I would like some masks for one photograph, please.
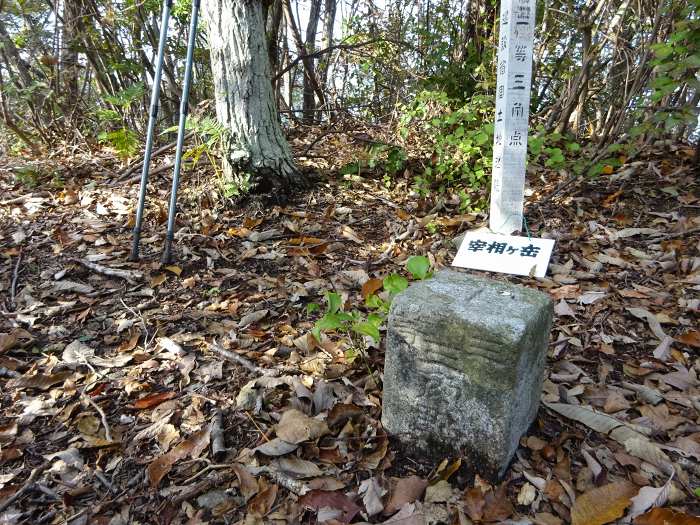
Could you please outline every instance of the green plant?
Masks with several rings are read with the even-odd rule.
[[[126,160],[134,156],[138,150],[139,146],[139,142],[137,134],[133,130],[125,128],[121,128],[113,131],[104,131],[98,134],[98,142],[109,145],[115,150],[120,159]]]
[[[338,293],[330,292],[325,293],[326,307],[324,315],[316,321],[312,333],[319,341],[321,332],[333,331],[353,335],[368,336],[378,343],[381,339],[380,330],[386,319],[391,302],[396,295],[406,289],[409,283],[406,278],[393,272],[382,280],[382,288],[386,294],[386,300],[375,293],[368,295],[365,301],[364,308],[367,312],[363,312],[356,308],[345,311],[342,298]],[[406,269],[416,281],[432,277],[429,260],[423,256],[413,256],[406,262]],[[317,311],[320,307],[315,303],[310,303],[307,307],[307,314]]]
[[[463,199],[463,208],[474,211],[483,209],[486,204],[486,193],[493,149],[493,98],[485,95],[474,95],[464,104],[450,98],[443,92],[425,91],[418,94],[412,103],[404,107],[397,131],[406,148],[407,156],[417,160],[421,167],[414,179],[414,188],[420,195],[426,195],[434,190],[442,192],[452,188],[470,195],[469,199]]]

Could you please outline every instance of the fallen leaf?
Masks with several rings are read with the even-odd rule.
[[[231,467],[238,479],[240,492],[246,502],[257,493],[259,489],[254,477],[250,473],[245,466],[239,463],[234,463]]]
[[[362,499],[368,516],[373,516],[383,511],[384,506],[382,502],[382,498],[387,492],[379,483],[375,477],[371,477],[361,482],[357,493],[362,496]]]
[[[627,518],[632,519],[646,512],[652,507],[661,507],[667,503],[673,477],[672,475],[667,482],[662,486],[658,488],[652,487],[642,487],[637,495],[631,500],[632,504]]]
[[[567,316],[576,317],[575,313],[566,301],[565,299],[561,299],[556,305],[554,309],[555,314],[559,316]]]
[[[503,483],[494,491],[490,491],[485,494],[485,504],[483,514],[484,521],[501,522],[507,519],[513,514],[514,510],[513,506],[508,497],[507,492],[507,483]]]
[[[277,426],[276,431],[278,438],[290,443],[298,444],[304,441],[314,440],[330,432],[325,422],[310,417],[295,409],[292,409],[285,412]]]
[[[267,515],[271,510],[277,497],[278,487],[275,483],[260,492],[252,499],[248,503],[248,512],[253,516],[261,518]]]
[[[638,517],[634,521],[634,525],[700,525],[700,517],[696,517],[692,516],[666,508],[654,508],[649,512]]]
[[[209,445],[210,439],[210,426],[206,425],[204,429],[200,430],[168,452],[160,456],[152,461],[147,468],[148,477],[152,488],[156,488],[164,476],[171,470],[173,465],[178,461],[188,456],[194,459]]]
[[[627,508],[631,503],[631,498],[637,494],[638,488],[630,482],[624,481],[608,484],[604,486],[595,488],[578,497],[571,509],[571,515],[572,525],[603,525],[611,522],[622,516]]]
[[[281,457],[271,463],[272,467],[296,479],[308,478],[321,476],[323,474],[319,467],[314,463],[310,461],[304,460],[294,456],[288,457]]]
[[[260,445],[252,450],[268,456],[282,456],[297,449],[298,445],[294,443],[290,443],[279,438],[275,438]]]
[[[0,333],[0,353],[12,349],[16,345],[18,338],[14,333]]]
[[[683,334],[677,337],[677,341],[683,344],[695,347],[696,348],[700,348],[700,331],[691,331]]]
[[[361,239],[353,229],[346,225],[341,226],[341,235],[346,238],[358,244],[362,244],[363,242]]]
[[[389,515],[394,513],[401,509],[406,503],[412,503],[420,498],[423,494],[428,484],[426,480],[414,475],[406,478],[393,479],[390,496],[384,510],[384,514]]]
[[[180,276],[182,272],[182,268],[178,266],[174,265],[169,265],[171,266],[165,266],[164,269],[169,271],[173,273],[179,277]]]
[[[654,314],[642,308],[626,308],[626,310],[636,317],[647,322],[652,332],[661,342],[668,337],[663,330],[659,321]]]
[[[382,289],[383,285],[383,279],[373,278],[365,282],[362,286],[361,293],[363,298],[366,299],[370,296],[374,294],[378,291]]]
[[[150,287],[153,288],[160,286],[167,278],[166,274],[156,274],[151,278],[150,283]]]
[[[52,374],[44,374],[40,373],[29,376],[23,376],[9,381],[6,386],[10,388],[33,388],[42,390],[46,390],[57,383],[62,383],[75,373],[69,370],[65,370]]]
[[[299,504],[304,507],[317,512],[322,508],[325,507],[342,511],[338,518],[340,522],[346,524],[350,523],[361,509],[349,498],[341,492],[333,491],[333,492],[317,490],[313,490],[299,498]]]
[[[474,521],[481,521],[486,503],[483,491],[478,487],[473,487],[465,492],[463,499],[465,503],[465,510],[470,519]]]
[[[151,394],[139,399],[134,402],[134,408],[141,410],[151,408],[158,405],[167,400],[174,398],[177,393],[170,391],[168,392],[163,392],[159,393]]]

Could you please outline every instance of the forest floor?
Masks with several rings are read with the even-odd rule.
[[[380,292],[381,279],[394,272],[408,276],[403,266],[410,255],[426,254],[436,268],[449,266],[455,251],[452,240],[458,233],[487,224],[483,214],[459,214],[457,201],[415,198],[406,178],[387,189],[380,174],[338,175],[338,167],[362,154],[363,145],[335,134],[313,146],[318,156],[299,161],[306,169],[320,174],[313,188],[278,206],[254,198],[229,207],[210,197],[211,173],[203,167],[183,174],[174,265],[159,265],[171,172],[153,175],[139,263],[127,263],[138,181],[118,181],[119,164],[110,156],[78,153],[34,160],[4,159],[0,168],[0,305],[0,522],[41,524],[214,523],[535,523],[539,525],[611,523],[619,518],[641,524],[696,523],[700,507],[700,334],[698,324],[700,305],[700,196],[690,148],[671,146],[646,151],[605,176],[584,180],[553,198],[547,198],[565,175],[530,165],[532,192],[527,220],[532,234],[557,239],[547,279],[490,276],[549,292],[556,305],[542,406],[502,484],[491,486],[458,458],[407,457],[381,427],[383,346],[331,332],[318,341],[310,333],[324,306],[324,294],[332,290],[343,297],[346,310],[364,311],[364,296]],[[308,142],[294,141],[294,150],[304,152]],[[309,312],[309,303],[321,304],[321,311]]]

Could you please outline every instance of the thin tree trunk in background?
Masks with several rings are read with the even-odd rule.
[[[267,45],[272,77],[274,79],[279,68],[280,55],[279,44],[279,35],[281,22],[283,14],[282,7],[282,0],[274,0],[268,10],[268,14],[266,18],[266,25]],[[277,92],[276,85],[277,83],[273,79],[273,89]]]
[[[324,48],[330,47],[333,43],[334,29],[337,5],[335,0],[325,0],[324,11],[324,30],[322,42]],[[328,53],[319,59],[319,70],[321,77],[321,85],[326,92],[328,91],[327,87],[328,83],[328,76],[331,58],[332,54]]]
[[[228,131],[223,157],[224,174],[231,180],[241,183],[246,174],[252,177],[251,184],[259,190],[286,189],[304,184],[305,180],[294,166],[290,149],[282,132],[273,95],[261,1],[257,0],[205,0],[203,12],[207,22],[216,106],[217,119]]]
[[[320,17],[321,0],[311,0],[311,4],[309,14],[309,18],[306,30],[304,46],[305,53],[308,54],[315,52],[315,42],[318,24]],[[305,123],[313,123],[316,117],[316,104],[312,82],[312,78],[310,74],[304,75],[303,90],[303,117]],[[315,58],[305,58],[306,70],[315,72]]]
[[[78,50],[80,39],[78,32],[78,20],[81,15],[80,4],[80,0],[64,0],[63,4],[62,45],[60,56],[60,66],[62,81],[61,87],[63,98],[66,102],[64,112],[68,109],[71,104],[75,104],[78,98]]]

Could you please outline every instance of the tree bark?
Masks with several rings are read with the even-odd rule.
[[[320,15],[321,0],[311,0],[311,4],[305,38],[305,51],[306,55],[315,53],[315,45],[317,29]],[[316,105],[314,93],[314,88],[312,84],[311,76],[308,74],[304,76],[303,91],[303,99],[304,121],[307,123],[313,123],[316,117],[315,113]],[[308,61],[307,69],[315,72],[315,61],[313,57],[309,57],[304,60]]]
[[[223,153],[223,163],[224,173],[231,181],[241,183],[247,178],[256,191],[288,189],[305,185],[305,181],[294,165],[290,149],[283,134],[274,101],[264,23],[262,3],[258,0],[205,0],[203,13],[208,27],[210,52],[215,94],[217,118],[228,131]]]

